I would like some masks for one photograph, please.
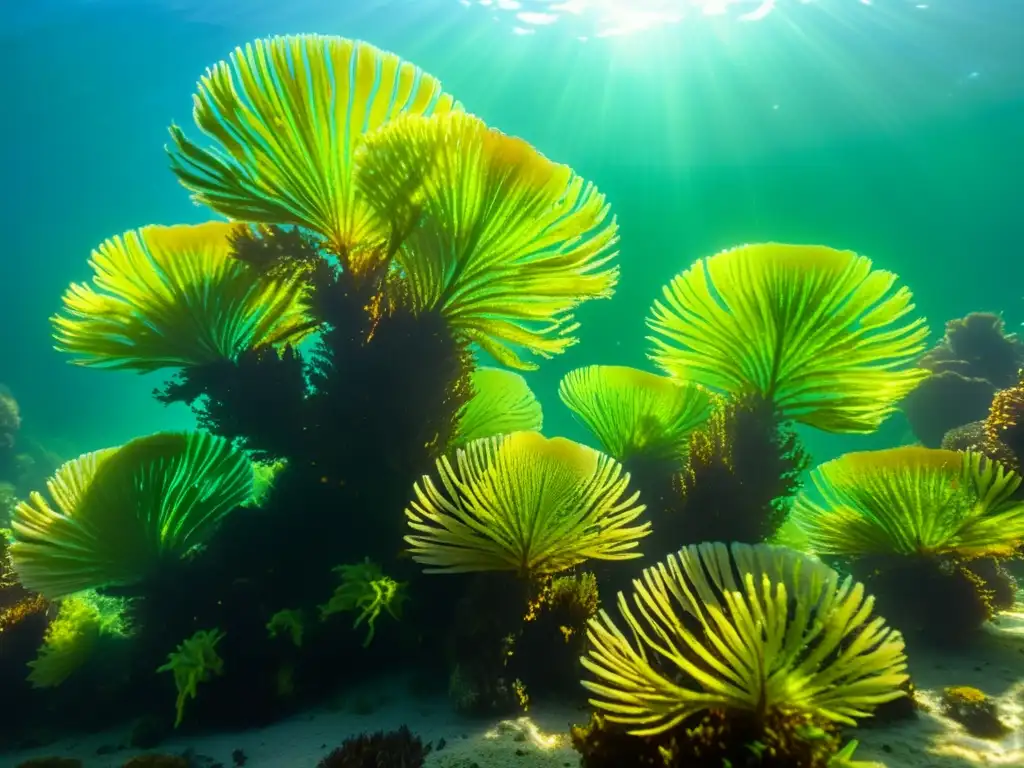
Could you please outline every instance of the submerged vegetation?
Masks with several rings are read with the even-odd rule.
[[[898,277],[859,254],[820,246],[756,243],[698,259],[669,281],[649,313],[652,371],[596,362],[565,375],[558,393],[597,447],[545,434],[542,407],[523,375],[578,343],[577,307],[612,295],[619,277],[617,221],[597,186],[470,113],[427,72],[369,44],[332,36],[302,35],[256,40],[209,69],[197,87],[194,116],[203,145],[174,125],[168,149],[172,171],[197,202],[231,221],[140,228],[112,237],[91,254],[92,282],[69,287],[53,323],[57,346],[77,365],[168,373],[157,399],[192,407],[197,431],[148,435],[59,464],[44,485],[12,485],[0,572],[0,682],[26,705],[0,725],[0,736],[12,741],[36,719],[73,719],[87,691],[103,691],[97,719],[145,713],[167,720],[175,691],[174,727],[265,724],[363,677],[407,667],[441,673],[457,709],[480,712],[527,706],[532,691],[571,696],[590,691],[593,717],[571,735],[586,767],[854,764],[842,730],[910,691],[903,635],[933,639],[939,617],[959,641],[1006,606],[1015,586],[1003,566],[1024,544],[1024,507],[1019,500],[1024,395],[1002,367],[988,375],[1003,382],[969,451],[911,447],[848,454],[813,469],[813,496],[801,481],[811,462],[796,427],[846,434],[872,433],[939,373],[923,359],[928,329]],[[349,740],[322,765],[356,765],[373,748],[421,765],[426,748],[407,731]],[[0,388],[0,458],[6,461],[21,424],[15,400]],[[106,636],[131,650],[98,660],[94,645]]]

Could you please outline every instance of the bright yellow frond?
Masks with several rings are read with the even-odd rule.
[[[89,589],[128,584],[145,577],[165,556],[180,556],[206,541],[225,515],[250,499],[253,489],[253,469],[244,453],[235,449],[228,440],[203,432],[161,433],[138,438],[121,447],[87,454],[62,466],[48,484],[50,499],[36,492],[17,506],[11,525],[14,540],[10,547],[11,562],[23,586],[52,599]]]
[[[233,359],[248,349],[296,343],[316,328],[307,315],[307,287],[298,274],[281,277],[264,275],[231,256],[231,237],[238,227],[221,221],[197,225],[147,226],[107,240],[92,255],[90,263],[95,273],[91,284],[72,284],[63,297],[64,311],[52,318],[58,350],[75,354],[74,362],[82,365],[150,371],[168,367],[182,367]]]
[[[817,560],[785,548],[762,545],[708,543],[686,547],[634,580],[632,603],[620,592],[617,604],[630,633],[625,635],[604,610],[588,622],[589,653],[580,662],[596,678],[582,683],[592,695],[590,703],[637,737],[663,733],[702,711],[717,709],[763,717],[772,712],[802,713],[852,726],[879,705],[904,695],[900,687],[907,679],[903,639],[879,617],[871,617],[874,600],[851,577],[841,580],[836,572]]]
[[[454,463],[445,456],[437,461],[437,481],[428,475],[414,487],[415,499],[405,512],[414,534],[406,537],[414,560],[428,566],[427,572],[459,572],[507,570],[526,576],[556,573],[591,558],[617,560],[639,557],[637,541],[649,533],[650,523],[634,524],[645,508],[637,503],[637,493],[628,496],[629,476],[616,461],[601,453],[563,438],[548,439],[535,432],[520,432],[509,435],[477,440],[458,450]]]
[[[756,394],[770,399],[786,417],[829,432],[873,432],[898,404],[929,373],[908,366],[923,352],[928,331],[923,320],[908,317],[914,308],[908,288],[895,288],[896,274],[874,269],[870,258],[821,246],[764,244],[741,246],[698,261],[663,288],[663,301],[655,301],[648,324],[654,333],[652,359],[669,374],[736,396]]]
[[[520,358],[516,348],[547,359],[575,343],[572,310],[585,300],[610,296],[617,281],[618,269],[608,265],[616,252],[617,226],[603,195],[565,166],[549,161],[526,142],[489,128],[479,119],[463,112],[428,117],[403,117],[368,135],[359,153],[357,172],[360,190],[382,217],[389,217],[403,244],[397,258],[417,308],[440,311],[456,331],[508,366],[529,370],[537,366]]]
[[[625,366],[600,366],[596,365],[574,370],[563,378],[558,391],[562,400],[596,437],[604,451],[621,462],[637,455],[661,459],[684,458],[690,434],[710,416],[713,403],[712,393],[699,385]]]
[[[542,407],[523,376],[512,371],[498,368],[482,366],[475,369],[471,377],[472,395],[459,411],[456,434],[450,447],[459,447],[474,440],[522,431],[540,432],[543,425]]]
[[[1011,554],[1024,543],[1024,502],[1013,499],[1022,477],[979,454],[911,446],[884,450],[849,453],[816,467],[811,476],[817,495],[804,491],[796,500],[788,520],[802,532],[812,550],[821,554],[847,556],[956,554],[964,557]]]
[[[308,34],[261,39],[234,50],[227,61],[216,63],[199,82],[193,115],[199,129],[217,144],[206,150],[188,140],[177,126],[171,129],[174,148],[170,150],[173,171],[198,201],[231,218],[253,222],[301,225],[322,234],[335,252],[342,255],[361,247],[374,247],[387,237],[386,229],[356,193],[353,178],[353,155],[363,135],[401,114],[437,114],[460,108],[451,96],[443,92],[438,80],[406,61],[366,43],[340,37]]]

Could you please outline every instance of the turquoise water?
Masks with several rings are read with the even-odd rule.
[[[532,377],[554,430],[583,437],[553,396],[562,373],[585,362],[642,363],[647,350],[643,321],[661,284],[697,257],[750,240],[817,242],[860,251],[905,278],[937,333],[945,320],[979,308],[1005,312],[1016,323],[1022,314],[1020,182],[1024,155],[1024,59],[1016,51],[1024,7],[1010,0],[915,3],[901,0],[781,0],[759,21],[740,20],[760,3],[725,3],[725,15],[703,15],[692,0],[635,2],[632,17],[616,2],[565,3],[438,0],[301,0],[293,3],[180,0],[44,0],[0,9],[3,123],[0,127],[6,241],[0,267],[0,318],[5,350],[0,377],[20,399],[26,430],[73,453],[191,420],[185,410],[165,409],[149,397],[159,378],[76,369],[50,348],[48,319],[68,282],[88,278],[88,252],[107,236],[147,223],[188,223],[206,218],[171,175],[162,149],[171,120],[188,126],[191,94],[198,75],[237,45],[262,35],[314,31],[363,38],[413,61],[436,76],[471,110],[591,179],[607,194],[620,221],[622,279],[615,299],[583,307],[582,343]],[[892,421],[881,436],[855,441],[857,446],[899,440],[902,426]],[[810,446],[823,459],[838,448],[817,435]],[[601,37],[610,27],[627,31],[644,21],[652,28]]]
[[[936,344],[947,321],[980,311],[1001,314],[1012,332],[1024,321],[1024,55],[1024,3],[1008,0],[273,0],[0,0],[0,167],[4,171],[0,263],[0,439],[10,442],[14,395],[21,411],[17,450],[0,451],[4,506],[73,456],[163,431],[195,429],[197,417],[181,403],[164,407],[151,395],[168,377],[77,368],[53,348],[51,320],[69,283],[91,279],[90,252],[108,237],[150,224],[197,224],[211,219],[172,174],[165,148],[172,122],[203,143],[190,111],[198,77],[241,45],[266,36],[318,33],[362,40],[418,65],[487,125],[519,137],[599,187],[618,220],[621,279],[611,300],[588,301],[578,310],[579,343],[525,375],[544,407],[544,435],[598,442],[559,400],[558,387],[568,371],[596,363],[652,369],[646,321],[665,284],[697,259],[747,243],[820,244],[865,254],[908,286]],[[582,628],[641,568],[685,542],[740,540],[737,550],[682,550],[703,579],[713,555],[753,574],[751,547],[777,532],[776,512],[791,505],[802,470],[847,452],[916,442],[900,412],[868,436],[798,428],[811,458],[804,464],[777,402],[718,410],[685,447],[621,457],[634,483],[607,481],[620,467],[584,448],[521,431],[467,484],[493,503],[455,544],[443,540],[454,508],[422,474],[434,471],[447,493],[476,465],[444,465],[467,382],[460,332],[434,305],[412,308],[408,263],[363,294],[365,272],[310,267],[298,250],[272,267],[240,254],[264,278],[285,263],[313,296],[301,319],[323,342],[300,369],[292,356],[245,354],[190,367],[186,384],[211,386],[216,434],[148,436],[86,468],[68,514],[19,505],[0,562],[0,696],[20,700],[19,718],[0,726],[0,745],[48,745],[61,727],[105,729],[116,716],[170,736],[174,694],[185,737],[207,726],[249,728],[352,694],[349,685],[408,671],[417,686],[472,711],[493,714],[524,694],[515,664],[560,706],[574,706],[580,691],[576,659],[599,642]],[[785,540],[864,582],[914,632],[901,607],[921,603],[921,614],[960,641],[1014,603],[1024,534],[1015,476],[991,491],[988,458],[913,449],[868,459],[856,489],[871,524],[905,516],[876,540],[845,519],[846,550],[794,537]],[[808,633],[789,661],[817,642],[817,606],[837,574],[806,555],[775,549],[774,578],[809,590],[799,568],[827,570],[799,607]],[[976,359],[944,361],[982,370],[970,382],[1011,393],[1024,345],[1001,337]],[[994,418],[971,448],[1021,469],[1020,420]],[[200,701],[185,709],[174,649],[194,641],[206,665]],[[64,638],[70,671],[45,691],[25,666]],[[647,533],[636,502],[615,499],[640,486],[655,533],[626,571],[602,561]],[[902,637],[880,639],[886,694],[902,695]],[[908,644],[913,674],[929,695],[965,680],[917,674],[932,658]],[[800,499],[804,520],[826,520],[835,500],[821,484]],[[812,385],[859,394],[857,377],[818,371]],[[655,416],[623,407],[638,442],[660,427]],[[921,545],[918,506],[939,520],[943,541]],[[950,511],[1004,516],[976,535]],[[950,669],[980,671],[990,657],[972,647]],[[425,576],[422,568],[466,556],[457,576]],[[783,724],[812,748],[821,735],[795,717]],[[753,653],[768,635],[767,609],[750,621]],[[773,614],[776,628],[793,618],[782,587]],[[694,602],[706,606],[731,589],[718,583]],[[604,505],[590,518],[580,487]],[[1011,369],[997,387],[984,364]],[[827,659],[854,633],[843,629]],[[266,387],[255,395],[238,372]],[[766,301],[755,314],[784,311]],[[945,390],[930,390],[941,412]]]

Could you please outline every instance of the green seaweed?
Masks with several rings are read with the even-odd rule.
[[[367,627],[367,634],[362,647],[368,647],[375,634],[375,622],[382,611],[386,611],[396,620],[400,618],[401,606],[406,598],[405,583],[399,582],[385,575],[378,565],[366,558],[363,563],[338,566],[332,570],[341,576],[341,584],[337,587],[328,603],[321,606],[321,620],[339,612],[358,612],[352,628],[357,628],[365,622]]]
[[[183,641],[176,650],[168,654],[168,662],[157,669],[157,672],[173,672],[177,691],[175,729],[182,723],[185,701],[189,698],[196,699],[198,684],[209,679],[211,674],[220,675],[223,671],[223,661],[216,651],[215,647],[225,634],[218,629],[197,631],[193,636]]]

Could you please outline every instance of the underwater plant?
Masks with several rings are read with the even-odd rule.
[[[474,440],[520,431],[541,431],[543,426],[543,414],[541,405],[522,375],[505,369],[485,366],[479,366],[472,372],[470,379],[472,395],[459,411],[456,433],[449,442],[449,449],[460,447]]]
[[[321,620],[340,612],[353,612],[358,613],[352,627],[357,628],[365,622],[367,631],[362,647],[370,646],[375,634],[375,622],[383,610],[397,620],[401,615],[402,604],[407,597],[406,585],[386,576],[378,565],[367,559],[361,563],[338,566],[333,570],[341,576],[341,583],[335,590],[329,601],[321,607]]]
[[[589,570],[546,578],[529,603],[520,630],[509,647],[505,676],[518,682],[519,693],[547,697],[562,695],[571,697],[578,692],[580,671],[579,660],[586,650],[586,633],[589,620],[596,614],[600,603],[597,576]]]
[[[639,456],[649,460],[667,460],[681,463],[686,456],[690,434],[710,416],[713,403],[712,393],[699,385],[625,366],[594,365],[570,371],[561,381],[559,391],[560,399],[587,427],[598,441],[603,451],[624,464]]]
[[[810,464],[810,459],[791,424],[779,421],[772,405],[756,396],[739,399],[719,399],[707,420],[689,435],[685,462],[672,477],[671,490],[664,494],[663,513],[654,520],[655,538],[666,550],[662,552],[652,551],[651,556],[659,557],[683,545],[725,540],[753,544],[771,539],[782,524],[801,485],[801,476]]]
[[[684,757],[691,748],[709,765],[733,762],[759,741],[765,753],[786,759],[776,751],[786,748],[792,757],[803,749],[798,741],[820,742],[826,753],[839,747],[834,733],[836,724],[853,724],[880,704],[904,695],[899,686],[907,679],[903,639],[879,617],[872,618],[873,601],[862,585],[808,556],[779,546],[707,543],[685,548],[644,572],[634,583],[632,600],[620,592],[617,606],[631,633],[625,634],[604,610],[591,620],[588,633],[591,648],[581,662],[594,678],[582,682],[602,720],[622,727],[641,752],[646,739],[672,739],[664,750],[667,765],[690,765]],[[723,736],[708,743],[704,737],[709,713],[718,718],[718,728],[731,723],[750,740],[746,742]],[[586,748],[585,735],[576,739]]]
[[[798,528],[810,550],[824,556],[838,556],[851,561],[851,566],[874,588],[875,594],[897,606],[888,612],[909,627],[928,629],[926,636],[933,640],[955,639],[974,630],[1005,598],[997,598],[1000,592],[1008,592],[1011,603],[1014,590],[1007,574],[998,567],[998,561],[1014,554],[1024,541],[1024,503],[1014,496],[1023,478],[981,454],[911,446],[884,450],[849,453],[819,466],[810,475],[820,500],[806,490],[796,499],[788,520]]]
[[[356,190],[355,154],[364,133],[375,130],[401,114],[442,114],[461,108],[452,96],[443,91],[438,80],[414,65],[365,42],[334,36],[306,34],[260,39],[234,50],[230,57],[207,70],[194,97],[196,126],[217,145],[207,150],[189,140],[178,126],[171,127],[173,146],[169,148],[173,172],[196,200],[229,217],[241,221],[302,226],[322,235],[346,268],[358,271],[358,256],[372,253],[390,238],[386,223]]]
[[[246,506],[261,507],[268,499],[277,476],[287,465],[287,460],[280,459],[273,462],[253,462],[254,484],[252,496]]]
[[[678,549],[685,499],[682,489],[682,473],[687,461],[691,436],[710,416],[719,398],[700,385],[626,366],[592,365],[571,371],[560,381],[559,394],[562,401],[589,430],[602,450],[620,462],[630,475],[632,487],[638,490],[656,534],[647,544],[664,547],[666,551]],[[613,593],[628,586],[635,571],[615,564],[594,564],[602,586]],[[710,515],[713,508],[701,510],[700,515]]]
[[[48,483],[49,499],[36,492],[17,506],[12,524],[13,542],[10,547],[11,561],[23,586],[52,599],[88,589],[133,583],[145,578],[168,557],[177,558],[208,539],[223,516],[252,497],[253,473],[246,456],[224,439],[200,432],[186,433],[161,433],[135,439],[122,446],[88,453],[63,465]]]
[[[284,634],[289,637],[295,647],[301,647],[305,630],[305,620],[302,612],[295,609],[282,609],[271,616],[270,620],[266,623],[266,628],[270,637],[277,637]]]
[[[645,508],[637,503],[637,493],[628,496],[629,476],[615,460],[590,448],[563,438],[546,438],[536,432],[519,432],[509,435],[478,440],[457,451],[454,463],[446,456],[436,461],[439,483],[427,474],[414,488],[415,499],[405,511],[412,534],[405,536],[414,560],[426,566],[427,573],[449,573],[508,570],[527,578],[557,573],[588,559],[624,560],[639,557],[638,541],[649,533],[650,523],[633,525]]]
[[[72,284],[63,297],[64,313],[52,317],[57,349],[75,355],[76,364],[147,371],[235,360],[247,350],[296,343],[316,328],[306,314],[307,286],[297,275],[269,278],[231,257],[231,237],[239,225],[222,222],[209,222],[201,225],[147,226],[107,240],[92,254],[93,284]]]
[[[824,555],[857,556],[885,554],[904,555],[930,555],[957,554],[965,557],[1010,556],[1024,540],[1024,502],[1012,498],[1023,478],[1002,466],[977,454],[909,446],[891,449],[849,453],[818,466],[810,477],[822,500],[818,501],[806,492],[799,496],[791,512],[792,520],[803,530],[813,551]]]
[[[829,432],[865,433],[874,431],[904,397],[929,375],[925,369],[909,367],[923,350],[928,331],[923,319],[911,319],[912,295],[906,287],[895,288],[897,275],[874,267],[867,257],[826,247],[768,243],[742,246],[697,261],[663,288],[663,301],[655,301],[649,322],[654,362],[669,374],[733,397],[757,396],[770,402],[784,420],[791,420]]]
[[[366,135],[357,157],[357,179],[362,192],[379,215],[397,217],[391,228],[401,239],[394,256],[414,309],[438,311],[459,337],[476,344],[505,366],[534,370],[536,364],[523,359],[514,347],[548,359],[576,343],[572,310],[587,299],[610,297],[618,280],[618,268],[608,264],[617,254],[617,225],[605,197],[566,166],[550,161],[522,139],[506,136],[468,113],[452,112],[428,117],[405,115]]]
[[[28,664],[31,670],[27,680],[36,688],[55,687],[63,682],[88,661],[102,636],[121,636],[126,632],[122,614],[124,609],[123,602],[114,598],[104,597],[91,592],[82,592],[60,600],[57,615],[48,627],[36,659]]]
[[[309,625],[300,655],[267,637],[267,606],[296,605],[295,595],[325,595],[331,565],[368,556],[398,577],[413,566],[405,560],[387,564],[406,529],[408,490],[452,448],[480,435],[484,388],[470,344],[476,343],[506,364],[526,369],[577,342],[573,310],[584,301],[609,296],[617,280],[617,225],[604,196],[569,168],[466,114],[435,79],[410,63],[365,43],[332,36],[302,35],[254,40],[209,69],[197,86],[193,115],[206,147],[171,127],[171,170],[196,199],[233,222],[195,227],[142,227],[98,249],[120,249],[97,273],[94,285],[72,287],[56,325],[59,346],[96,367],[179,368],[157,399],[191,406],[201,427],[234,447],[257,474],[254,491],[228,503],[185,543],[157,552],[141,547],[131,572],[81,575],[82,586],[133,584],[134,664],[151,670],[174,641],[205,625],[225,629],[224,653],[236,661],[214,695],[233,689],[244,706],[204,710],[205,717],[260,718],[281,712],[280,672],[295,673],[296,692],[313,697],[354,673],[337,646],[349,640],[328,624]],[[593,500],[580,544],[588,557],[603,534],[607,552],[629,557],[627,517],[632,503]],[[540,410],[507,371],[489,376],[506,411],[486,429],[540,429]],[[581,473],[592,455],[577,454],[558,465],[593,488],[624,483],[614,462]],[[430,611],[458,602],[458,580],[425,588]],[[370,654],[386,656],[399,636],[378,640]],[[432,634],[446,636],[451,627],[438,621]],[[96,486],[109,458],[96,471]]]
[[[168,654],[168,661],[155,671],[160,672],[172,672],[177,690],[175,728],[179,727],[183,719],[185,704],[189,698],[194,699],[198,696],[198,684],[209,680],[212,675],[219,675],[223,673],[223,661],[216,651],[216,646],[224,638],[224,633],[217,629],[197,631],[194,635],[182,641],[175,651]]]

